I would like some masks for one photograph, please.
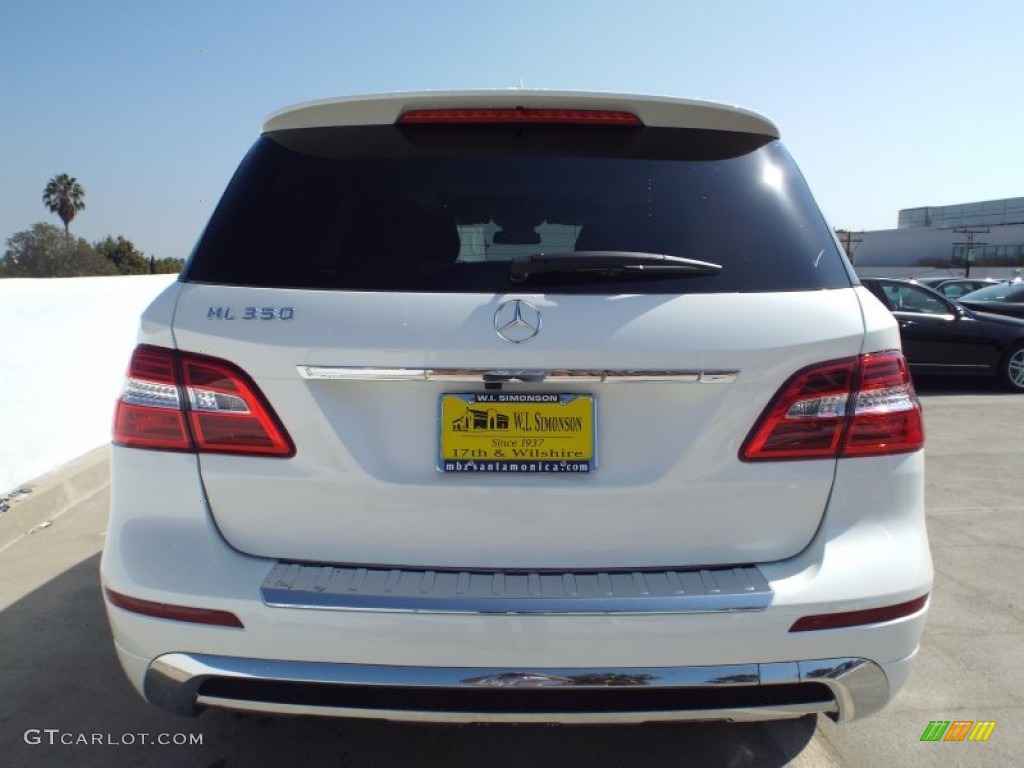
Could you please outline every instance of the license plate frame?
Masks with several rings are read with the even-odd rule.
[[[437,470],[444,473],[553,474],[589,474],[597,468],[596,431],[597,424],[596,401],[592,394],[580,393],[471,392],[442,394],[438,401]]]

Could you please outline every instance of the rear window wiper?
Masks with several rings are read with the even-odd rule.
[[[509,271],[509,280],[514,283],[522,283],[534,275],[548,273],[592,273],[612,275],[626,274],[648,276],[653,278],[662,277],[714,275],[722,272],[722,265],[698,260],[664,254],[628,251],[607,251],[590,250],[550,254],[540,253],[512,259]]]

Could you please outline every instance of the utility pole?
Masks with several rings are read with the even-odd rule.
[[[974,234],[980,234],[989,233],[991,229],[987,228],[954,227],[954,233],[965,234],[967,238],[966,242],[953,243],[954,246],[962,245],[966,246],[965,255],[965,277],[970,277],[970,266],[973,259],[973,250],[975,245],[987,245],[986,242],[974,242]]]
[[[854,237],[854,233],[849,230],[836,229],[835,234],[843,247],[851,263],[854,263],[854,253],[856,246],[862,242],[864,238],[858,237]]]

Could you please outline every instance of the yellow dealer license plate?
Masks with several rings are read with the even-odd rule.
[[[557,473],[587,473],[596,469],[594,417],[594,398],[588,395],[545,393],[488,392],[469,394],[443,394],[440,401],[438,469],[443,472]]]

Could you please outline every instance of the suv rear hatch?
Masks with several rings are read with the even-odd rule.
[[[804,549],[820,523],[831,490],[836,458],[756,462],[740,460],[742,444],[780,386],[804,366],[863,353],[864,326],[848,266],[770,123],[736,111],[692,103],[623,105],[567,98],[553,111],[551,95],[493,97],[486,110],[432,110],[419,101],[309,107],[275,117],[240,167],[186,268],[172,323],[177,349],[227,360],[251,376],[295,445],[289,458],[200,453],[201,478],[217,525],[231,545],[247,553],[296,561],[459,568],[629,568],[754,563],[786,558]],[[509,406],[509,395],[548,395],[548,405]]]

